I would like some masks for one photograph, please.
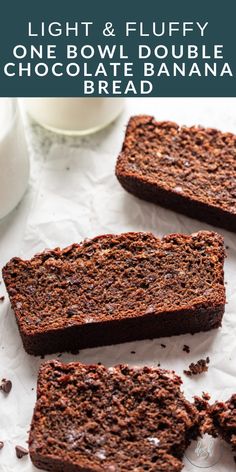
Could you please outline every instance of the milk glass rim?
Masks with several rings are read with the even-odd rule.
[[[11,97],[1,97],[0,96],[1,100],[5,100],[10,102],[11,107],[10,108],[10,114],[9,119],[5,127],[4,126],[4,130],[1,134],[0,132],[0,141],[4,139],[12,128],[18,116],[18,103],[17,98]]]
[[[121,96],[119,97],[89,97],[84,97],[24,97],[23,100],[26,107],[26,111],[33,121],[37,123],[45,129],[54,133],[61,135],[72,137],[79,137],[88,136],[100,131],[106,128],[118,118],[122,112],[126,98]],[[88,101],[105,101],[122,101],[123,105],[117,113],[102,124],[98,124],[84,129],[67,129],[58,127],[44,122],[44,120],[34,116],[27,107],[27,102],[29,103],[36,100],[39,101],[41,100],[46,101],[58,101],[56,100],[66,101],[71,100],[72,102],[75,98],[77,100]]]

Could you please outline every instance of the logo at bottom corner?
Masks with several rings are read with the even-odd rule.
[[[213,438],[209,435],[205,434],[203,437],[196,441],[193,441],[190,446],[185,453],[186,460],[196,467],[200,468],[205,469],[215,466],[219,461],[222,456],[223,452],[221,444],[218,440]]]

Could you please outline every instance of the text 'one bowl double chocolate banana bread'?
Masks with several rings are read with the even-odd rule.
[[[191,440],[198,435],[199,415],[195,406],[186,400],[180,389],[181,379],[173,372],[145,367],[134,369],[122,365],[110,368],[96,365],[85,365],[78,363],[62,364],[56,361],[49,361],[42,365],[39,374],[36,405],[32,421],[29,442],[30,456],[35,466],[53,472],[61,471],[72,472],[82,471],[97,472],[144,472],[178,472],[182,470],[182,457]]]
[[[122,150],[116,165],[116,175],[122,186],[129,192],[141,198],[188,215],[214,225],[223,227],[231,231],[236,231],[236,136],[231,133],[224,133],[215,129],[199,127],[191,127],[181,126],[172,122],[157,122],[152,116],[133,116],[128,124]]]
[[[49,250],[35,256],[30,260],[12,259],[3,270],[4,279],[26,351],[35,355],[117,343],[140,339],[174,335],[189,332],[205,331],[220,326],[225,307],[225,296],[223,267],[225,251],[222,237],[215,233],[202,231],[191,235],[173,234],[160,239],[149,233],[126,233],[119,235],[104,235],[64,249]]]

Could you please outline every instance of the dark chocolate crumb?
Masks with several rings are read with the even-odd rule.
[[[194,404],[199,412],[203,412],[206,413],[208,406],[209,406],[208,401],[203,398],[203,395],[202,397],[194,396]]]
[[[162,349],[163,348],[166,348],[166,345],[165,344],[161,344]]]
[[[100,362],[98,362],[97,365],[102,365],[102,363]]]
[[[225,246],[226,250],[229,250],[229,246],[227,245]]]
[[[62,355],[62,353],[59,353],[57,357],[60,358]]]
[[[0,302],[3,302],[5,300],[5,296],[0,296]]]
[[[136,351],[131,351],[131,354],[136,354]]]
[[[208,370],[208,365],[210,361],[209,357],[205,358],[207,359],[201,359],[199,360],[195,363],[191,363],[189,366],[189,370],[184,370],[185,375],[189,376],[201,374],[201,373],[209,371]]]
[[[187,353],[190,353],[190,347],[188,345],[184,345],[183,347],[183,351]]]
[[[11,381],[4,378],[3,378],[0,385],[0,391],[1,389],[4,393],[9,394],[12,388],[12,383]]]
[[[212,398],[211,397],[209,393],[207,392],[202,392],[202,396],[203,400],[208,401]]]
[[[160,363],[157,364],[159,368],[161,365]]]
[[[0,441],[0,450],[3,449],[4,445],[4,442],[2,441]]]
[[[21,459],[23,457],[27,455],[28,455],[28,450],[21,446],[17,445],[16,447],[15,445],[15,449],[17,458]]]
[[[68,308],[67,311],[67,315],[68,317],[72,317],[72,316],[76,315],[76,310],[71,308]]]
[[[199,431],[200,435],[205,434],[209,434],[214,437],[216,437],[217,436],[216,431],[209,413],[211,408],[209,401],[211,396],[207,393],[203,392],[202,397],[194,396],[194,404],[197,409],[199,413]]]

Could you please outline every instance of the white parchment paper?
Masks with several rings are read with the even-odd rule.
[[[200,124],[236,132],[236,99],[129,99],[124,113],[115,123],[105,130],[91,137],[83,138],[62,138],[42,130],[39,126],[28,124],[26,128],[29,140],[32,163],[32,176],[29,190],[23,202],[8,219],[0,223],[0,261],[2,265],[11,257],[16,255],[27,258],[45,248],[61,247],[99,234],[132,231],[150,231],[159,236],[173,232],[191,233],[203,229],[217,230],[208,225],[140,200],[130,195],[123,190],[114,176],[115,161],[121,146],[128,115],[139,113],[154,114],[158,120],[169,119],[184,124]],[[225,266],[227,305],[222,328],[206,333],[143,341],[114,346],[102,347],[82,351],[77,355],[63,354],[59,359],[63,361],[79,360],[86,363],[99,361],[108,365],[120,363],[156,366],[159,362],[163,368],[173,369],[183,377],[183,388],[188,398],[208,390],[213,399],[228,399],[236,389],[236,234],[217,229],[225,238],[228,256]],[[42,360],[28,355],[24,352],[7,296],[0,306],[0,378],[6,377],[12,380],[14,386],[8,397],[0,392],[0,439],[6,444],[0,452],[0,472],[30,472],[35,471],[28,456],[20,460],[16,458],[14,448],[17,443],[25,447],[36,394],[36,384],[38,368]],[[196,450],[196,444],[187,455],[193,463],[186,458],[184,470],[195,472],[205,467],[205,471],[224,472],[233,472],[236,468],[230,449],[217,439],[213,449],[206,444]],[[209,373],[190,379],[183,375],[183,371],[190,362],[210,356]],[[190,354],[183,352],[183,344],[190,345]],[[5,294],[4,285],[0,285],[0,295]],[[165,343],[166,349],[160,346]]]

